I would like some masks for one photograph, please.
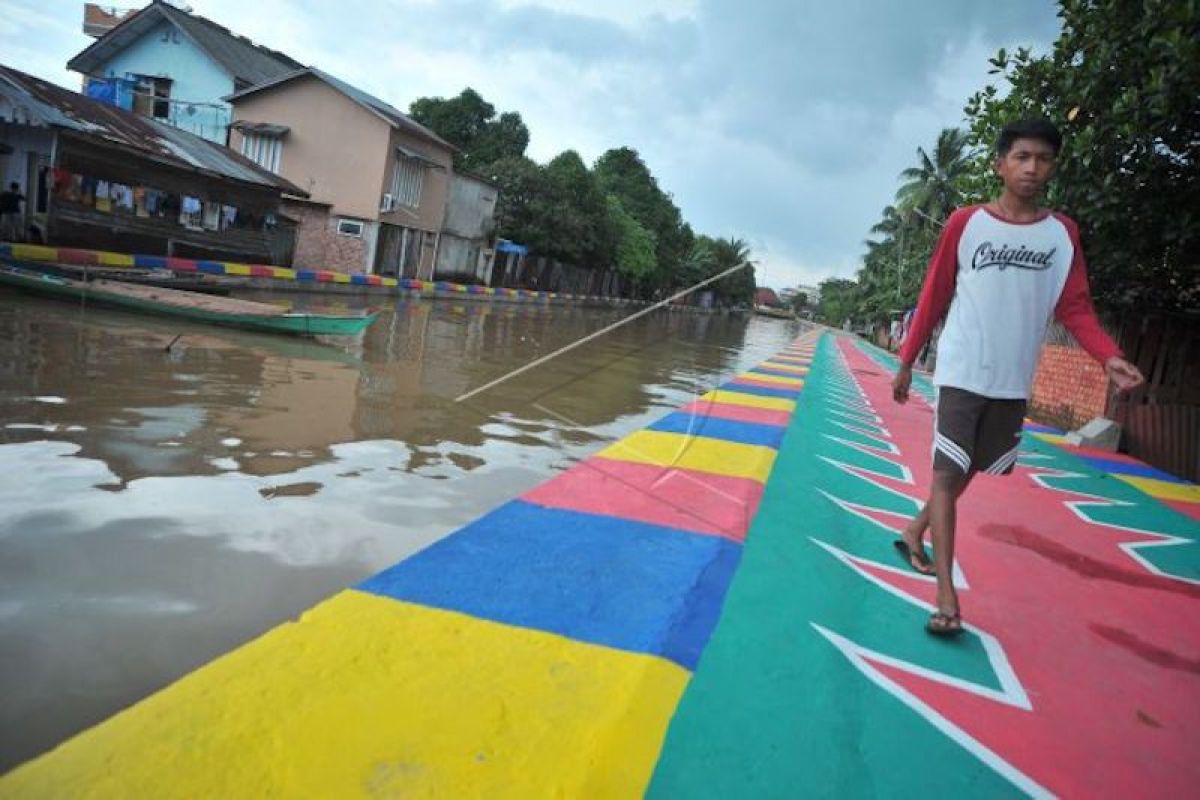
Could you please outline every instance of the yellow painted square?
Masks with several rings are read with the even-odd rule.
[[[193,673],[0,779],[0,797],[177,798],[346,797],[636,797],[644,793],[670,719],[691,674],[672,662],[348,590]]]
[[[1200,503],[1200,486],[1193,484],[1184,484],[1143,477],[1118,474],[1114,473],[1114,476],[1155,498],[1195,503]]]
[[[760,373],[750,372],[739,374],[735,380],[744,379],[764,383],[776,384],[782,387],[803,387],[804,383],[804,379],[779,376],[768,375]]]
[[[689,469],[715,474],[752,479],[765,483],[775,459],[775,450],[767,447],[659,431],[642,430],[628,436],[598,453],[600,457],[659,466]]]
[[[105,266],[124,267],[134,267],[134,255],[109,252],[98,252],[98,263]]]
[[[58,261],[58,249],[54,247],[50,247],[38,245],[18,244],[11,244],[11,254],[12,258],[39,261]]]
[[[224,265],[226,275],[232,275],[249,276],[251,273],[250,266],[245,264],[233,263],[226,262]]]
[[[286,268],[272,267],[275,278],[293,280],[296,278],[296,274],[294,270]]]

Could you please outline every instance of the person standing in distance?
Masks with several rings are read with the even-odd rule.
[[[912,324],[900,350],[900,365],[892,383],[894,400],[902,404],[908,400],[914,361],[939,320],[946,315],[933,380],[938,390],[935,411],[931,492],[928,500],[895,545],[913,569],[937,578],[937,608],[925,627],[932,635],[953,636],[963,632],[960,609],[952,578],[957,501],[977,472],[1007,476],[1016,463],[1024,416],[1042,341],[1051,316],[1058,319],[1088,353],[1103,364],[1108,378],[1124,393],[1143,383],[1143,377],[1101,327],[1092,305],[1078,228],[1071,218],[1038,205],[1044,188],[1053,175],[1063,136],[1048,120],[1022,120],[1006,125],[998,138],[995,167],[1004,187],[994,202],[958,209],[949,217],[932,256]],[[930,530],[935,558],[931,564],[923,546],[926,529]]]

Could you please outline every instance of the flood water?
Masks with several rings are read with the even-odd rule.
[[[437,301],[345,300],[350,305],[386,303],[378,320],[359,341],[318,342],[232,331],[49,300],[0,289],[0,750],[0,772],[37,754],[321,600],[418,550],[784,346],[798,331],[789,323],[762,318],[656,312],[462,404],[453,398],[630,313],[629,311]]]

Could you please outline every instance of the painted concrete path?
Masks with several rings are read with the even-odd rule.
[[[1,797],[615,797],[980,796],[1187,796],[1200,780],[1200,491],[1123,457],[1065,449],[1055,431],[1030,425],[1015,476],[978,479],[961,509],[958,580],[969,631],[956,643],[931,639],[922,630],[934,587],[895,557],[891,542],[927,487],[931,410],[920,398],[902,408],[890,402],[888,357],[848,338],[809,335],[773,358],[423,551],[262,636],[0,779]]]

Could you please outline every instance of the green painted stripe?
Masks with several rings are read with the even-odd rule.
[[[927,612],[868,581],[810,539],[815,536],[844,551],[894,565],[889,536],[872,523],[842,510],[820,493],[821,489],[860,504],[888,498],[888,494],[827,464],[818,455],[839,455],[849,462],[848,448],[821,434],[841,430],[828,424],[829,381],[847,377],[831,337],[826,335],[782,446],[717,628],[672,723],[648,794],[656,798],[917,796],[933,791],[947,797],[998,797],[1015,795],[1014,786],[863,674],[833,644],[813,627],[814,623],[877,652],[993,689],[999,684],[979,640],[968,634],[952,645],[929,637],[922,628]]]

